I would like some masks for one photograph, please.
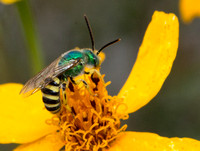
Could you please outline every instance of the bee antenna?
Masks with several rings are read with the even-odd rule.
[[[122,39],[118,38],[120,39],[117,39],[113,41],[112,41],[105,45],[100,49],[98,51],[96,54],[98,55],[103,49],[115,43],[120,41]]]
[[[90,26],[88,19],[86,15],[84,15],[85,20],[88,28],[91,40],[92,44],[92,50],[94,51],[95,48],[93,47],[95,47],[94,42],[94,40],[91,27]]]

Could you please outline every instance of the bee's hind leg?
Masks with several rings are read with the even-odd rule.
[[[90,94],[95,96],[95,94],[93,94],[89,88],[89,86],[87,82],[85,80],[81,79],[80,79],[76,81],[71,77],[70,78],[71,82],[76,85],[80,84],[82,82],[83,83],[85,87],[88,91]]]
[[[63,82],[63,84],[62,82],[60,86],[62,91],[61,93],[62,93],[63,104],[70,113],[71,111],[71,109],[67,102],[66,88],[68,86],[68,82]]]
[[[71,77],[70,78],[71,82],[76,85],[80,84],[82,81],[83,83],[88,90],[89,88],[89,86],[85,80],[81,79],[80,79],[76,81]]]

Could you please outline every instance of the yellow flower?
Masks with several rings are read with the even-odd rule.
[[[179,26],[177,17],[173,14],[167,14],[155,11],[151,22],[148,27],[135,64],[126,83],[122,88],[118,96],[109,96],[106,89],[108,83],[104,84],[103,76],[97,74],[85,75],[85,79],[89,85],[89,90],[83,86],[70,84],[67,90],[67,96],[68,108],[63,105],[60,114],[53,115],[46,111],[41,100],[41,93],[39,92],[27,98],[23,98],[18,95],[22,85],[20,84],[5,84],[0,86],[0,94],[1,98],[0,105],[2,107],[0,111],[0,143],[17,143],[22,144],[14,150],[17,151],[32,151],[39,150],[57,151],[65,146],[65,150],[78,150],[82,149],[89,150],[96,150],[100,149],[110,151],[134,150],[135,151],[181,150],[200,150],[200,142],[196,140],[188,138],[172,138],[162,137],[156,134],[143,132],[125,132],[126,125],[120,127],[120,119],[126,119],[128,114],[137,110],[149,102],[158,92],[170,72],[174,60],[176,56],[178,46]]]
[[[7,5],[12,4],[20,0],[0,0],[0,2]]]
[[[179,5],[180,13],[182,18],[184,22],[188,23],[192,21],[194,17],[200,17],[200,1],[198,0],[180,0]]]

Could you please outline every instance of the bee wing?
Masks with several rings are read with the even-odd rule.
[[[70,69],[77,65],[80,61],[80,59],[73,60],[69,60],[68,63],[67,63],[63,65],[58,65],[58,63],[61,58],[62,57],[59,57],[48,66],[41,71],[36,75],[28,81],[27,81],[22,89],[21,88],[20,94],[24,94],[22,95],[25,96],[25,97],[33,94],[39,90],[43,88],[51,82],[56,77],[65,71]]]

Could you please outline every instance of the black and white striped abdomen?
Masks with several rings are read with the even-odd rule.
[[[54,114],[59,112],[61,107],[60,96],[60,79],[56,77],[57,78],[54,78],[52,82],[51,82],[46,86],[44,87],[46,88],[41,89],[43,96],[43,101],[47,110]]]

